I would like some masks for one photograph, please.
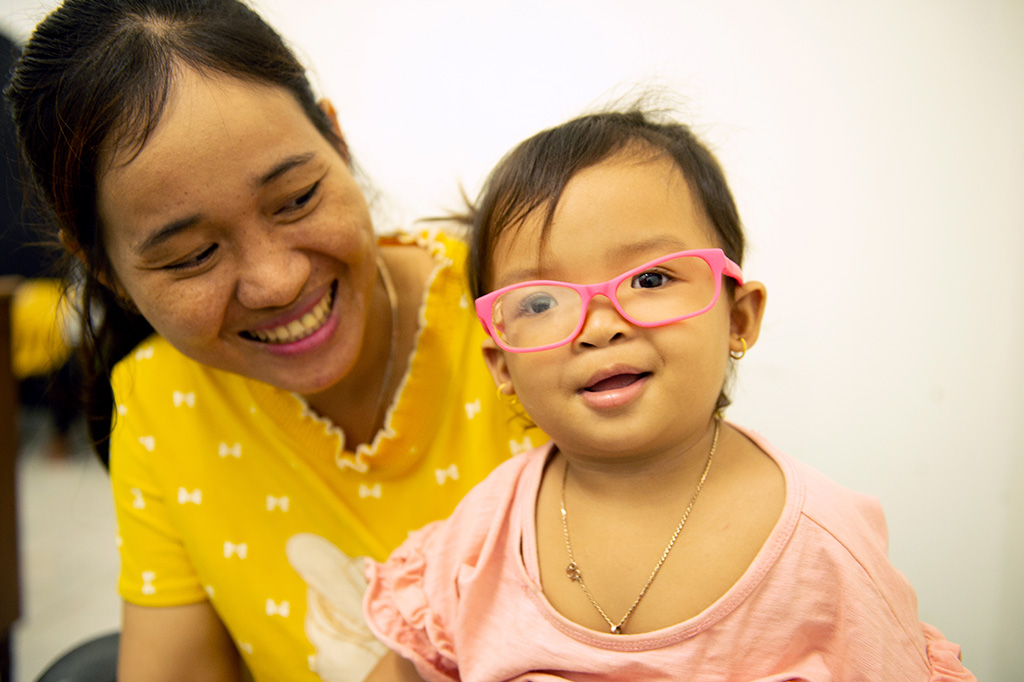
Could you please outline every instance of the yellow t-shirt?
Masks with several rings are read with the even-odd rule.
[[[310,412],[299,396],[241,376],[212,369],[186,358],[160,337],[149,338],[119,364],[113,374],[116,411],[111,443],[111,476],[117,511],[122,564],[119,586],[123,598],[133,604],[156,607],[190,604],[209,599],[226,625],[256,680],[362,680],[385,649],[369,633],[362,616],[363,577],[361,555],[383,560],[413,529],[449,514],[464,494],[509,455],[546,441],[540,431],[527,432],[508,405],[499,400],[480,353],[482,332],[464,285],[465,244],[440,234],[419,236],[438,263],[421,312],[420,334],[407,376],[375,442],[348,452],[338,430]],[[399,238],[382,238],[382,245],[398,243]]]

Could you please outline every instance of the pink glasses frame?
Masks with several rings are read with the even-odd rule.
[[[509,352],[518,353],[536,352],[556,348],[567,344],[577,337],[584,326],[590,301],[597,295],[602,295],[609,299],[619,314],[631,324],[646,328],[663,326],[701,315],[714,307],[719,298],[723,275],[732,278],[742,287],[743,283],[741,268],[726,256],[720,248],[680,251],[660,257],[630,270],[605,282],[592,284],[578,284],[554,280],[534,280],[516,283],[491,292],[475,299],[476,314],[486,332],[500,348]],[[707,263],[713,272],[715,283],[715,292],[710,302],[704,308],[689,314],[655,322],[643,322],[628,315],[619,304],[615,292],[623,281],[667,261],[683,257],[699,257]],[[539,285],[556,285],[573,289],[579,293],[583,302],[579,321],[575,329],[563,340],[556,343],[525,349],[509,347],[502,341],[494,328],[491,312],[495,299],[507,292],[521,287]]]

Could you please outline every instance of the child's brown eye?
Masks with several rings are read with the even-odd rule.
[[[655,288],[661,286],[666,283],[667,277],[663,273],[655,272],[645,272],[634,277],[632,284],[633,288]]]

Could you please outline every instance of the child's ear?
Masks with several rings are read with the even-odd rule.
[[[515,391],[508,368],[505,353],[495,343],[492,338],[487,338],[482,344],[482,349],[485,362],[499,391],[507,395],[514,395]]]
[[[761,282],[751,281],[735,288],[734,292],[730,323],[730,350],[736,353],[744,351],[743,343],[748,348],[752,347],[757,341],[765,309],[767,292],[765,287]]]

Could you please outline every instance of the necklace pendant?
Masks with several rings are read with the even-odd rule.
[[[621,628],[621,624],[619,625],[613,625],[611,628],[611,634],[618,635],[624,634],[623,633]]]
[[[582,582],[582,577],[577,565],[573,562],[570,562],[566,569],[566,574],[569,579],[575,582]]]

